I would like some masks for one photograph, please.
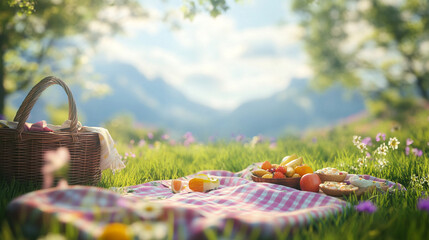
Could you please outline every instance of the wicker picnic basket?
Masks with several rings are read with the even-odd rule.
[[[297,178],[264,178],[256,176],[252,174],[251,177],[254,182],[263,182],[281,185],[293,188],[300,190],[300,181],[301,177]]]
[[[61,80],[55,77],[50,76],[43,79],[33,87],[24,100],[16,114],[14,121],[18,123],[16,129],[8,128],[0,128],[0,177],[7,180],[30,181],[39,184],[43,182],[43,177],[41,173],[41,169],[44,163],[44,152],[51,150],[55,150],[60,147],[67,147],[70,153],[70,158],[68,174],[68,182],[73,185],[82,184],[96,184],[99,180],[101,176],[100,161],[100,143],[98,133],[86,132],[78,130],[77,122],[78,124],[76,105],[71,92],[67,85]],[[65,91],[68,97],[70,128],[54,132],[32,132],[24,131],[24,126],[34,105],[43,91],[50,86],[55,84],[60,85]]]

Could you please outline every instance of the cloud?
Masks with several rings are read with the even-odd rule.
[[[300,38],[303,30],[297,25],[273,25],[253,27],[237,28],[234,16],[224,15],[215,18],[200,13],[193,21],[180,19],[181,30],[172,31],[163,23],[159,21],[148,22],[132,20],[126,27],[126,35],[118,37],[109,37],[102,40],[99,45],[99,51],[108,58],[127,62],[134,65],[149,78],[162,77],[165,81],[179,89],[191,99],[212,107],[223,109],[233,109],[245,101],[256,98],[266,97],[286,87],[292,78],[304,78],[310,76],[311,72],[306,63],[306,59],[301,47]],[[159,10],[147,10],[155,15],[159,16]]]

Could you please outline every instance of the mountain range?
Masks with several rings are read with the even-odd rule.
[[[131,114],[136,121],[144,125],[162,128],[173,135],[179,136],[190,130],[198,139],[206,139],[210,136],[225,138],[233,134],[242,134],[249,137],[260,134],[275,137],[290,133],[295,133],[310,128],[322,127],[336,124],[342,119],[365,110],[363,97],[356,91],[347,90],[339,86],[334,86],[323,92],[317,92],[310,89],[307,79],[293,79],[287,88],[280,91],[267,98],[253,100],[245,103],[231,111],[220,111],[190,100],[181,92],[167,83],[162,78],[149,79],[131,65],[123,62],[96,62],[94,66],[95,71],[101,75],[104,82],[111,86],[112,92],[100,98],[94,98],[87,101],[82,101],[83,91],[81,87],[73,87],[72,89],[79,112],[84,116],[84,125],[91,126],[98,126],[120,114]],[[31,114],[32,119],[48,119],[43,107],[51,97],[44,96],[39,100]],[[11,97],[12,105],[17,108],[25,96],[22,93]]]

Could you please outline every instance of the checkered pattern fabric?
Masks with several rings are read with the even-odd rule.
[[[92,187],[74,186],[64,189],[55,188],[31,192],[16,199],[9,204],[7,211],[8,216],[11,221],[22,226],[28,237],[38,233],[33,231],[54,219],[63,224],[68,223],[78,229],[83,238],[95,238],[100,235],[106,223],[116,222],[131,223],[137,221],[145,221],[145,215],[140,213],[136,206],[140,202],[149,200],[162,206],[162,212],[157,220],[165,222],[174,222],[173,239],[200,239],[206,237],[205,233],[210,229],[222,234],[227,224],[233,224],[230,236],[237,234],[249,236],[256,231],[264,237],[269,238],[275,238],[279,231],[287,229],[295,229],[306,225],[310,222],[340,213],[348,204],[343,200],[327,196],[321,193],[306,192],[283,186],[267,183],[257,183],[248,179],[250,172],[255,166],[250,167],[238,173],[220,170],[214,171],[203,171],[196,174],[203,173],[220,179],[220,187],[207,193],[193,192],[186,187],[182,192],[174,194],[170,188],[170,180],[162,180],[129,187],[125,189],[126,194],[120,194],[110,190]],[[185,183],[194,175],[181,178]],[[373,177],[366,176],[372,180],[384,181]],[[389,186],[395,184],[388,181]]]

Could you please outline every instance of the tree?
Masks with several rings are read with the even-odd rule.
[[[314,71],[313,83],[318,87],[323,89],[337,82],[341,83],[346,86],[357,88],[370,97],[384,103],[381,108],[395,109],[408,107],[416,96],[429,103],[429,4],[427,0],[336,0],[328,1],[306,0],[308,1],[294,0],[293,9],[300,14],[301,23],[305,30],[304,42],[306,50],[310,57],[310,63]]]
[[[137,0],[14,0],[0,0],[0,114],[4,114],[6,96],[16,91],[25,89],[33,85],[33,81],[37,81],[54,71],[64,79],[70,76],[74,76],[83,62],[82,53],[90,45],[95,45],[98,39],[107,34],[112,34],[120,32],[122,28],[119,17],[115,17],[118,12],[125,14],[129,17],[149,17]],[[225,0],[182,0],[182,11],[185,18],[192,19],[195,14],[206,11],[215,17],[228,9]]]
[[[71,76],[82,63],[81,54],[88,45],[95,44],[100,37],[106,34],[113,34],[121,31],[121,25],[117,18],[110,16],[118,10],[132,17],[144,17],[145,13],[137,0],[94,0],[90,1],[84,0],[1,0],[0,5],[0,114],[4,113],[6,96],[12,92],[24,89],[32,85],[32,83],[53,72],[60,72],[63,77]]]

